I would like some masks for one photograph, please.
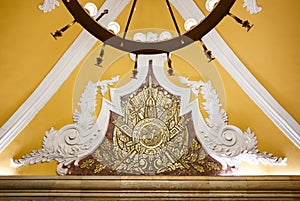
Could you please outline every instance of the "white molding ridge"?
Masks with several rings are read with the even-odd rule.
[[[98,40],[86,31],[84,29],[77,38],[51,70],[41,83],[35,90],[31,95],[0,129],[0,152],[26,127],[35,116],[45,105],[56,92],[73,71],[84,57],[85,57]],[[99,21],[106,27],[108,23],[115,20],[115,19],[129,2],[129,0],[106,0],[97,13],[101,13],[104,9],[108,8],[111,13]]]
[[[286,110],[279,104],[253,75],[248,71],[246,67],[239,59],[225,42],[215,29],[212,29],[203,39],[206,45],[214,54],[216,58],[222,66],[232,77],[252,100],[258,105],[261,109],[273,122],[300,150],[300,126]],[[183,1],[177,0],[171,0],[171,2],[184,19],[195,18],[198,22],[204,18],[204,14],[200,10],[194,2],[193,0],[187,0]]]
[[[85,31],[83,31],[42,82],[32,94],[12,116],[0,129],[0,152],[20,133],[55,93],[93,46],[97,40]],[[215,56],[224,68],[235,80],[247,94],[288,138],[300,149],[300,126],[291,116],[268,92],[255,78],[228,46],[216,31],[212,30],[203,40],[209,49],[213,51]],[[191,18],[195,18],[199,22],[204,16],[196,5],[193,0],[187,0],[183,1],[177,0],[171,0],[171,2],[178,10],[185,20]],[[129,0],[106,0],[98,13],[107,7],[111,14],[100,20],[103,26],[114,20],[129,2]]]
[[[93,46],[97,40],[84,30],[78,37],[75,41],[44,79],[41,83],[24,103],[18,109],[2,127],[0,131],[0,152],[21,132],[50,99],[56,92],[73,71],[80,62]]]
[[[262,85],[250,72],[234,53],[227,45],[225,42],[215,30],[212,30],[209,35],[205,36],[203,40],[209,49],[214,52],[214,55],[223,67],[232,77],[246,93],[274,123],[300,150],[300,126],[286,110],[280,105]]]

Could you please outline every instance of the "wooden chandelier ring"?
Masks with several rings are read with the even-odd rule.
[[[83,8],[77,0],[62,0],[64,4],[69,11],[73,16],[76,21],[85,29],[98,39],[106,44],[121,50],[137,54],[154,54],[171,52],[184,47],[194,42],[199,40],[217,25],[229,12],[236,0],[220,0],[216,7],[210,12],[211,13],[192,29],[188,31],[184,34],[171,39],[165,41],[153,42],[142,42],[124,39],[107,30],[106,28],[102,26],[90,16]]]

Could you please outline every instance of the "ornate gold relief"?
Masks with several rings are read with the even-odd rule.
[[[52,129],[44,136],[42,149],[33,151],[19,159],[13,160],[13,166],[32,164],[54,160],[58,162],[57,171],[59,175],[71,174],[80,175],[94,174],[99,175],[154,175],[158,174],[171,175],[218,175],[237,170],[242,160],[252,163],[260,163],[274,165],[285,165],[287,159],[275,157],[265,152],[260,152],[257,148],[257,141],[253,132],[249,129],[244,133],[236,126],[228,125],[226,111],[222,109],[216,91],[210,82],[196,81],[191,81],[187,78],[179,77],[181,83],[191,87],[193,92],[197,97],[200,91],[204,100],[203,107],[208,116],[204,118],[199,109],[198,101],[189,102],[190,90],[186,88],[176,87],[166,77],[163,70],[162,56],[152,56],[157,57],[155,68],[152,68],[152,62],[147,66],[140,67],[139,71],[141,76],[122,87],[111,90],[111,102],[103,98],[100,112],[97,118],[95,114],[96,104],[96,96],[100,87],[102,96],[107,91],[108,85],[112,85],[118,80],[118,76],[108,80],[99,81],[95,83],[89,82],[86,87],[79,102],[80,110],[74,112],[74,124],[69,124],[58,130]]]
[[[188,145],[187,119],[184,117],[179,117],[179,102],[178,98],[158,88],[152,86],[152,78],[150,75],[148,86],[146,86],[134,95],[130,96],[128,100],[123,101],[122,105],[123,107],[124,116],[117,116],[113,122],[115,126],[113,132],[112,148],[108,148],[107,138],[105,144],[99,148],[94,157],[99,163],[109,165],[114,170],[125,173],[136,174],[150,174],[159,173],[162,169],[175,163],[186,152]],[[107,149],[111,154],[107,154]]]
[[[106,175],[117,174],[152,175],[166,174],[183,175],[214,175],[221,171],[221,164],[213,160],[207,155],[199,142],[194,135],[188,134],[194,129],[189,129],[188,126],[190,119],[189,115],[180,116],[179,98],[169,93],[159,86],[153,84],[152,76],[150,75],[147,83],[133,94],[122,100],[123,116],[112,114],[111,128],[97,150],[90,156],[80,162],[79,170],[74,167],[70,169],[69,174],[106,174]]]

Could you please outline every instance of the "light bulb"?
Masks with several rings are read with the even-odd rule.
[[[187,31],[191,29],[197,25],[197,21],[195,19],[191,18],[189,19],[187,19],[184,24],[184,26]]]
[[[120,30],[120,26],[117,22],[113,21],[109,23],[108,24],[107,28],[110,32],[111,30],[114,34],[118,34]]]
[[[212,11],[217,3],[220,1],[218,0],[207,0],[205,6],[208,11]]]
[[[85,4],[84,9],[86,9],[91,17],[93,17],[97,14],[98,10],[95,4],[93,3],[88,2],[88,3]]]

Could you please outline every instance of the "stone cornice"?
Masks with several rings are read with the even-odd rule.
[[[0,178],[0,198],[24,200],[30,198],[31,200],[48,198],[69,200],[81,198],[103,200],[112,199],[139,200],[137,199],[154,200],[162,199],[181,200],[189,200],[193,199],[198,200],[220,200],[220,198],[234,200],[246,200],[253,199],[257,200],[264,199],[287,200],[300,199],[300,176],[252,176],[234,177],[180,176],[84,176],[67,176],[63,177],[55,176],[41,176],[37,177],[27,176],[5,176]]]

